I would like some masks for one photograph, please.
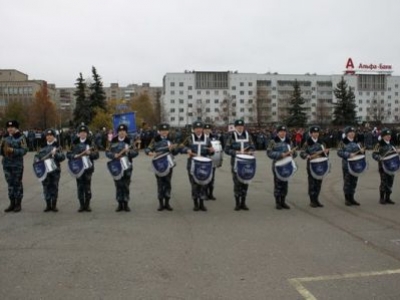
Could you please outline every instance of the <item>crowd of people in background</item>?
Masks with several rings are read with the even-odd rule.
[[[257,150],[265,150],[270,140],[275,138],[277,133],[274,125],[266,128],[252,127],[246,127],[253,140]],[[381,129],[380,127],[358,127],[356,133],[358,141],[364,145],[367,150],[371,150],[378,141]],[[329,127],[323,128],[322,126],[320,137],[328,148],[336,148],[343,135],[343,127],[333,128]],[[36,129],[22,131],[25,136],[29,151],[38,151],[45,140],[44,130]],[[157,134],[157,128],[139,128],[138,132],[131,137],[135,140],[139,149],[145,149]],[[111,129],[102,128],[92,133],[96,147],[103,152],[107,147],[107,143],[117,134]],[[300,147],[308,137],[308,128],[289,128],[288,135],[294,146]],[[61,147],[65,149],[70,149],[72,142],[77,134],[76,129],[56,130]],[[170,128],[171,141],[179,145],[190,132],[190,127],[186,128]],[[225,127],[214,127],[214,134],[221,138],[219,140],[224,144],[228,136],[229,130]],[[380,126],[389,128],[393,131],[392,142],[395,146],[400,146],[400,130],[392,126]],[[5,133],[2,130],[0,137]]]

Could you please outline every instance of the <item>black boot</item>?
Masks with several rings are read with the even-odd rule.
[[[236,205],[234,209],[235,211],[239,211],[241,208],[240,203],[240,199],[239,197],[235,197],[235,203]]]
[[[277,210],[281,210],[282,208],[280,197],[281,196],[276,196],[275,198],[276,204],[276,208]]]
[[[240,209],[241,208],[243,210],[248,211],[249,209],[246,204],[246,197],[245,196],[241,197]]]
[[[57,199],[53,199],[51,203],[51,210],[54,212],[58,212],[57,203]]]
[[[199,211],[199,206],[198,199],[196,198],[193,199],[194,203],[194,207],[193,210],[195,211]]]
[[[43,211],[43,212],[47,212],[51,211],[51,200],[47,200],[46,203],[46,207]]]
[[[347,206],[351,206],[353,205],[351,201],[351,195],[349,194],[345,194],[345,205]]]
[[[163,211],[164,210],[164,206],[163,199],[161,198],[159,198],[159,206],[157,210],[158,211]]]
[[[171,198],[166,197],[165,199],[165,203],[164,208],[168,211],[173,211],[173,209],[170,205],[169,203],[170,199]]]
[[[318,200],[318,196],[315,196],[315,200],[318,207],[324,207],[324,205],[320,203],[319,198]]]
[[[282,208],[286,209],[290,209],[290,206],[287,204],[286,204],[285,200],[286,196],[281,196],[281,204]]]
[[[85,210],[84,201],[83,199],[79,199],[80,206],[78,210],[78,212],[83,212]]]
[[[380,198],[379,203],[385,205],[386,204],[385,193],[384,192],[380,192]]]
[[[212,200],[216,200],[215,196],[213,194],[213,190],[215,189],[210,187],[209,190],[208,199]]]
[[[9,212],[14,211],[15,205],[15,200],[10,200],[10,204],[9,207],[4,210],[4,212]]]
[[[132,211],[131,210],[129,206],[127,201],[125,201],[124,203],[124,207],[123,205],[125,211],[128,212]]]
[[[354,194],[353,194],[351,195],[350,196],[350,202],[353,204],[351,205],[360,206],[360,203],[355,200],[354,198]]]
[[[316,201],[316,197],[315,196],[311,196],[310,194],[309,198],[310,196],[310,206],[314,208],[317,208],[318,206],[318,205]]]
[[[199,199],[200,201],[199,209],[202,211],[207,211],[207,209],[204,205],[204,200],[201,198]]]
[[[17,199],[15,202],[14,212],[20,212],[22,208],[21,204],[22,200],[21,199]]]
[[[115,211],[117,212],[121,212],[123,209],[123,204],[120,200],[118,203],[118,205]]]
[[[387,204],[395,204],[395,202],[390,199],[390,197],[391,193],[387,192],[386,195],[385,200]]]
[[[84,209],[86,210],[84,211],[91,212],[92,211],[90,205],[91,200],[89,199],[87,199],[85,203]]]

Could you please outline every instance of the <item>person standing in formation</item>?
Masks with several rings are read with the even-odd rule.
[[[57,206],[58,196],[58,187],[60,179],[61,172],[60,163],[65,160],[65,155],[62,151],[59,143],[56,137],[56,133],[54,129],[49,129],[45,131],[46,142],[38,152],[35,156],[35,161],[51,159],[55,164],[56,169],[46,174],[46,178],[42,182],[44,198],[46,205],[44,212],[52,211],[57,212],[58,210]]]
[[[357,143],[356,138],[355,127],[347,126],[344,131],[344,136],[338,147],[337,155],[342,158],[343,184],[343,188],[345,199],[345,205],[350,206],[358,206],[361,204],[355,200],[354,197],[357,186],[358,181],[358,177],[351,174],[349,170],[348,159],[353,158],[360,153],[364,154],[365,150]]]
[[[206,189],[207,185],[204,185],[197,183],[194,177],[191,173],[191,170],[193,157],[199,156],[203,157],[207,157],[213,154],[214,150],[209,139],[205,135],[203,132],[203,122],[197,121],[192,124],[193,132],[185,140],[180,146],[180,152],[188,155],[187,166],[188,175],[191,186],[191,193],[194,204],[193,211],[207,211],[207,209],[204,205],[204,201],[206,198]]]
[[[287,127],[283,125],[277,127],[277,134],[275,138],[271,140],[268,146],[267,150],[267,154],[269,158],[273,160],[272,169],[274,177],[274,194],[276,205],[276,209],[280,210],[283,209],[290,209],[290,206],[286,202],[286,198],[288,191],[288,181],[285,181],[278,178],[275,167],[276,163],[280,160],[287,157],[291,157],[293,158],[297,157],[297,153],[295,147],[294,149],[289,138],[287,135]]]
[[[138,151],[132,147],[133,144],[129,137],[127,132],[128,130],[127,125],[122,124],[117,127],[117,135],[111,141],[109,147],[106,152],[106,156],[110,159],[117,161],[121,167],[122,176],[118,180],[114,178],[114,182],[116,190],[116,200],[118,204],[116,212],[125,211],[129,212],[130,208],[128,204],[130,200],[130,186],[133,168],[132,165],[132,159],[139,155]]]
[[[155,175],[157,182],[158,199],[159,203],[158,211],[163,211],[164,209],[168,211],[172,211],[174,209],[170,206],[171,190],[171,181],[173,173],[173,168],[175,165],[172,156],[179,154],[178,150],[174,144],[169,140],[169,131],[170,127],[169,124],[163,123],[158,125],[158,134],[153,138],[148,146],[144,151],[148,156],[153,157],[153,161],[162,159],[162,170],[157,170]]]
[[[21,204],[23,197],[23,185],[22,181],[23,177],[24,165],[23,156],[25,156],[28,150],[24,135],[19,130],[19,123],[15,120],[11,120],[6,122],[7,133],[3,137],[1,141],[0,150],[3,157],[2,161],[5,178],[8,185],[8,195],[10,203],[8,208],[3,211],[8,212],[20,212],[22,208]]]
[[[245,125],[243,120],[236,120],[234,124],[235,130],[231,132],[228,136],[225,146],[224,151],[226,154],[231,156],[231,171],[234,187],[235,206],[234,211],[245,210],[250,210],[246,204],[246,200],[248,189],[249,184],[241,182],[235,169],[235,160],[237,155],[242,154],[253,155],[255,148],[252,138],[248,131],[244,130],[244,125]]]
[[[380,176],[380,188],[379,186],[380,198],[379,203],[384,205],[387,204],[396,204],[390,197],[392,191],[394,180],[394,172],[392,173],[384,169],[383,164],[383,160],[393,154],[394,162],[398,161],[398,155],[399,151],[391,142],[391,137],[392,133],[389,128],[384,128],[381,132],[381,139],[375,146],[373,150],[372,156],[374,160],[378,161],[379,172]]]
[[[310,135],[304,144],[300,156],[303,159],[307,159],[308,188],[308,191],[310,199],[310,206],[314,208],[319,207],[323,207],[319,200],[319,196],[321,189],[322,179],[317,179],[312,175],[311,168],[311,160],[321,157],[329,157],[329,149],[327,149],[325,145],[319,138],[320,132],[320,128],[317,126],[312,126],[309,131]]]
[[[81,176],[76,178],[78,198],[80,206],[77,212],[85,212],[83,211],[91,212],[90,202],[92,198],[91,183],[92,175],[94,171],[94,160],[97,160],[99,157],[99,152],[94,148],[94,144],[92,140],[89,136],[89,128],[85,125],[80,125],[77,131],[78,135],[73,141],[71,146],[71,150],[67,152],[67,156],[68,160],[80,159],[80,160],[84,161],[83,166],[84,170]]]
[[[216,198],[214,195],[215,172],[217,166],[213,160],[213,162],[212,178],[209,184],[207,185],[206,190],[206,199],[209,200],[216,200]],[[216,141],[218,141],[217,136],[212,133],[212,125],[210,124],[204,124],[204,133],[207,138],[209,138],[211,142]],[[214,152],[214,159],[216,154]],[[222,160],[222,157],[219,158]]]

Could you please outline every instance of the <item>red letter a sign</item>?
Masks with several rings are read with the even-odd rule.
[[[350,58],[348,58],[348,60],[346,64],[346,69],[352,68],[353,69],[354,69],[354,65],[352,59]]]

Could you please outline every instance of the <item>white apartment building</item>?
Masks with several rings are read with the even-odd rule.
[[[187,71],[180,73],[168,73],[164,76],[161,102],[162,110],[161,119],[175,127],[182,127],[197,120],[201,120],[219,125],[227,125],[237,119],[244,119],[246,123],[250,123],[262,125],[281,122],[287,117],[288,102],[293,90],[293,84],[295,80],[299,82],[307,111],[309,123],[318,124],[328,124],[332,121],[333,105],[337,101],[334,95],[334,90],[343,76],[348,86],[354,91],[358,117],[358,122],[379,121],[386,123],[400,123],[400,76],[391,76],[391,65],[383,65],[371,69],[371,65],[360,64],[358,69],[348,65],[344,75],[327,75],[307,74],[303,75],[268,73],[264,74],[231,72],[209,72]]]

